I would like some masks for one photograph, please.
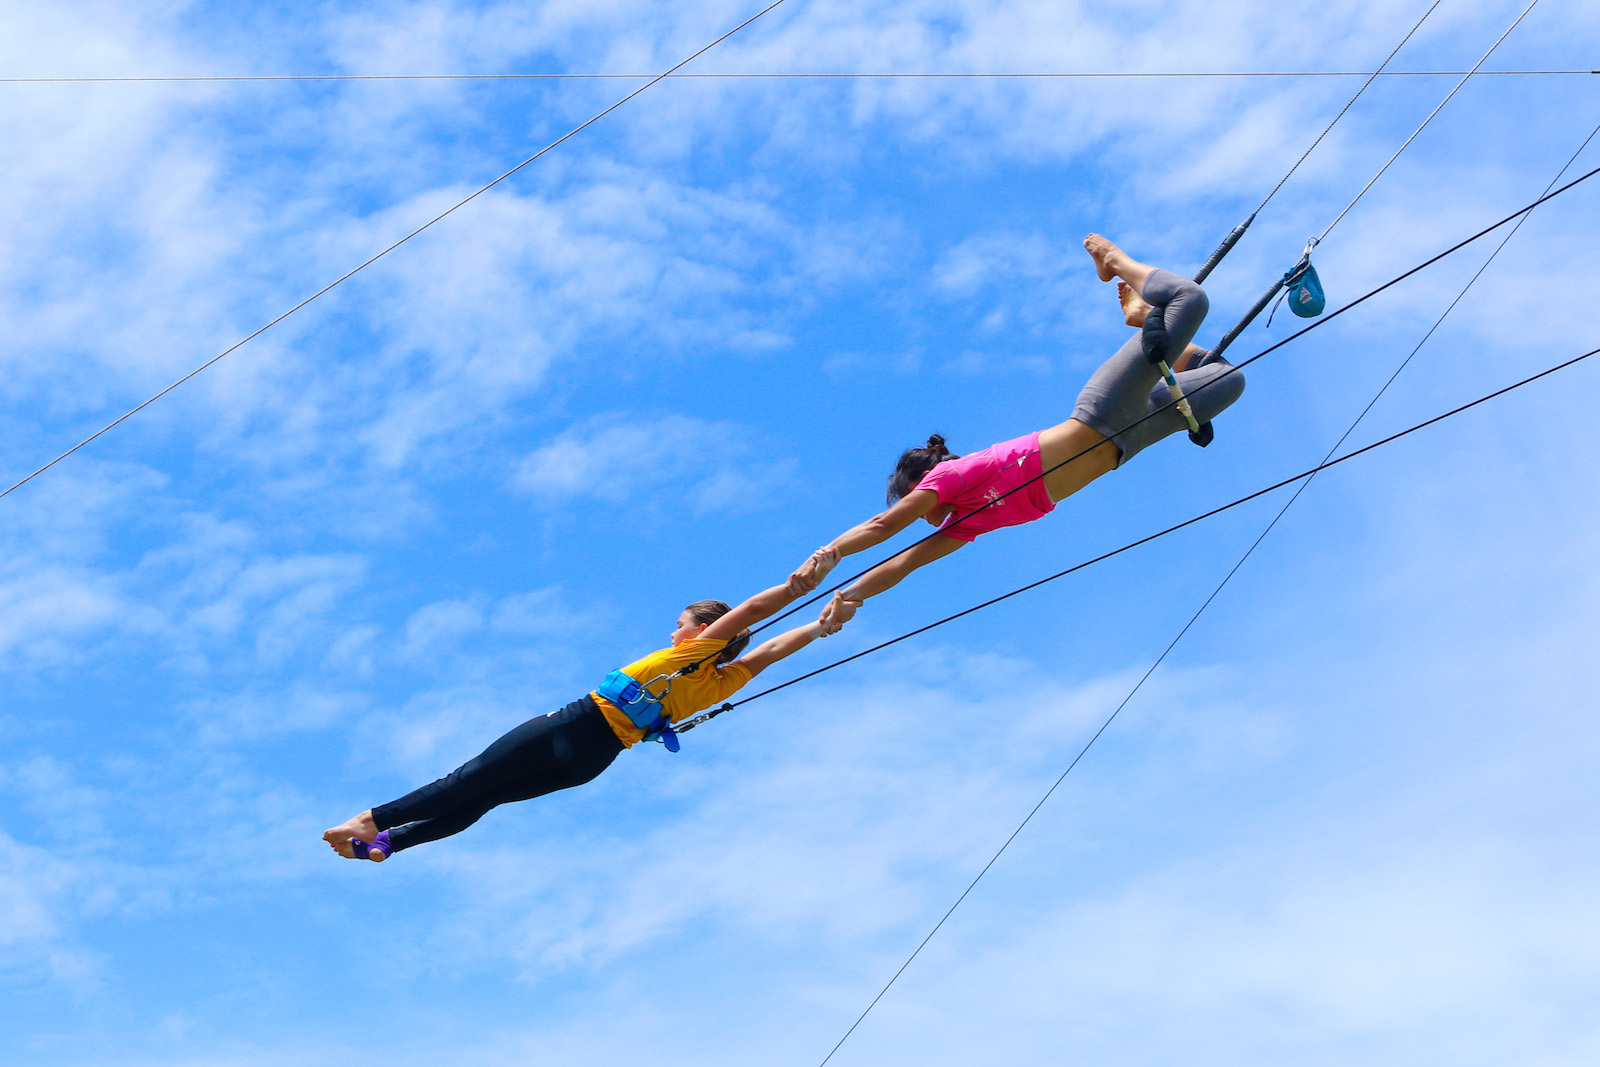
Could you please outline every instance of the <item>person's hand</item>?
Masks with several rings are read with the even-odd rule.
[[[864,601],[858,600],[846,599],[842,591],[836,591],[819,617],[819,622],[823,628],[822,637],[837,633],[854,615]]]
[[[788,579],[787,590],[791,596],[800,596],[815,589],[840,560],[838,550],[830,546],[824,546],[814,552]]]

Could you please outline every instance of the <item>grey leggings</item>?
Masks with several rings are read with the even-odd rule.
[[[1150,444],[1188,427],[1178,410],[1161,378],[1159,368],[1145,358],[1141,334],[1136,334],[1096,371],[1079,395],[1072,417],[1113,439],[1120,449],[1119,466]],[[1152,307],[1165,309],[1168,365],[1179,359],[1201,324],[1208,309],[1208,297],[1196,282],[1159,268],[1150,272],[1141,295]],[[1200,424],[1209,421],[1236,401],[1244,389],[1244,375],[1222,359],[1200,356],[1196,366],[1175,375]]]

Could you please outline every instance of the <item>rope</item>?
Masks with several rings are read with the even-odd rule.
[[[1443,0],[1434,0],[1433,4],[1429,7],[1373,73],[1362,85],[1260,203],[1252,216],[1262,210],[1321,142],[1400,50],[1410,39]]]
[[[1223,78],[1316,78],[1457,76],[1468,72],[1457,70],[1363,71],[1121,72],[803,72],[781,73],[673,73],[669,75],[584,73],[407,74],[358,74],[201,76],[0,77],[0,84],[83,84],[269,82],[422,81],[550,81],[573,80],[635,80],[656,78],[718,80],[767,79],[1154,79]],[[1478,75],[1546,76],[1600,74],[1600,70],[1565,69],[1483,70]]]
[[[1506,387],[1393,435],[1380,440],[1340,458],[1326,462],[1267,488],[1162,531],[1134,544],[1141,544],[1177,530],[1210,516],[1231,508],[1300,479],[1309,478],[1322,471],[1373,450],[1409,434],[1503,395],[1528,384],[1567,368],[1600,353],[1600,349],[1594,349],[1588,352]],[[918,954],[992,866],[1009,845],[1018,835],[1080,761],[1089,749],[1107,728],[1134,695],[1130,692],[1083,747],[1074,759],[1050,787],[1038,803],[1032,808],[1027,816],[968,886],[957,900],[944,914],[932,930],[879,993],[868,1007],[823,1060],[822,1065],[826,1063],[882,997]],[[1089,562],[1042,580],[1031,585],[996,598],[979,606],[923,628],[924,631],[988,605],[1072,572],[1095,561]],[[1196,619],[1192,619],[1161,655],[1163,659]],[[1134,691],[1153,673],[1160,661],[1159,658],[1140,680]],[[1220,588],[1207,598],[1206,605],[1220,592]],[[1108,553],[1100,559],[1116,553]]]
[[[1565,369],[1600,353],[1597,348],[1338,458],[1324,462],[1308,470],[1123,547],[940,620],[798,678],[738,701],[739,705],[951,621],[1171,533],[1330,468]],[[826,1064],[922,950],[1057,789],[1166,656],[1200,616],[1196,613],[1081,749],[1076,756],[925,937],[821,1062]],[[1202,612],[1221,591],[1220,585],[1201,606]],[[726,705],[700,718],[708,718],[732,706]],[[1244,563],[1242,559],[1229,573],[1228,578]],[[693,725],[684,724],[679,733]]]
[[[1325,454],[1324,463],[1328,462],[1367,416],[1372,409],[1514,236],[1529,216],[1524,214],[1396,368],[1352,422]],[[1118,706],[1118,711],[1138,693],[1144,683],[1201,616],[1310,485],[1315,476],[1313,471],[1300,485],[1227,573]],[[1598,124],[1543,190],[1548,193],[1600,132]]]
[[[1311,153],[1339,120],[1349,109],[1389,62],[1420,27],[1443,0],[1435,0],[1379,66],[1378,70],[1374,71],[1322,132],[1282,178],[1246,221],[1236,228],[1200,269],[1194,277],[1197,282],[1202,281],[1223,257],[1236,243],[1260,211]],[[937,535],[937,530],[877,564],[826,591],[796,605],[770,619],[765,623],[750,630],[750,637],[759,633],[781,620],[787,618],[808,605],[814,603],[822,597],[856,580],[877,567],[893,559]],[[983,505],[969,514],[946,524],[952,526],[996,503],[1015,492],[1080,457],[1100,444],[1082,451],[1012,490]],[[1246,319],[1227,336],[1217,350],[1219,354],[1226,342],[1239,332],[1259,310],[1259,306],[1246,315]],[[693,672],[712,656],[708,655],[687,665],[681,670]],[[1174,398],[1174,402],[1144,417],[1149,418],[1184,400],[1181,396]],[[1145,420],[1141,419],[1125,428],[1123,433]]]
[[[1005,593],[787,681],[760,691],[738,701],[726,703],[674,727],[680,733],[723,713],[948,623],[1176,532],[1355,458],[1418,431],[1572,366],[1599,353],[1597,348],[1342,456],[1322,463],[1239,498],[1051,575]]]
[[[1489,256],[1325,455],[1323,463],[1306,474],[1290,498],[1260,533],[1083,747],[886,984],[822,1062],[826,1063],[977,885],[1109,726],[1185,636],[1287,512],[1297,501],[1319,471],[1360,454],[1360,452],[1333,461],[1332,458],[1528,218],[1525,214]],[[1547,194],[1600,132],[1598,125],[1566,162],[1546,188]],[[1599,353],[1599,348],[1499,392],[1501,394]],[[1432,421],[1437,421],[1489,399],[1487,396]],[[1162,536],[1198,520],[1190,520],[1155,536]],[[1368,451],[1385,442],[1379,442],[1360,451]],[[1421,426],[1394,436],[1402,436]]]
[[[1485,53],[1482,57],[1410,136],[1324,231],[1317,241],[1323,240],[1365,194],[1390,166],[1453,97],[1467,81],[1536,5],[1540,0],[1531,0],[1527,7]]]
[[[1308,262],[1312,250],[1325,238],[1416,138],[1531,10],[1538,0],[1531,0],[1529,5],[1462,79],[1384,164],[1320,236],[1309,241],[1295,269]],[[1220,356],[1255,319],[1285,286],[1291,273],[1275,279],[1267,291],[1261,295],[1229,331],[1222,336],[1211,351],[1214,356]],[[1253,214],[1238,227],[1196,275],[1197,282],[1232,245],[1255,218]]]
[[[1552,192],[1547,193],[1536,200],[1337,309],[1241,362],[1234,364],[1214,381],[1218,381],[1329,322],[1375,296],[1548,201],[1563,194],[1600,173],[1597,167]],[[902,555],[939,534],[936,530],[872,565],[776,615],[751,631],[752,636],[857,580],[877,567]],[[969,518],[1092,451],[1097,444],[1080,451],[1007,492],[952,520],[948,525],[953,525]],[[1176,402],[1170,401],[1117,431],[1124,433],[1174,407]]]
[[[566,141],[785,2],[774,0],[770,4],[694,53],[547,145],[501,175],[287,310],[266,324],[83,440],[0,492],[3,498],[207,369],[258,336],[515,174]]]

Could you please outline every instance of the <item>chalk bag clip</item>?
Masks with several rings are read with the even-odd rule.
[[[1308,243],[1300,259],[1292,269],[1283,276],[1285,294],[1279,301],[1280,305],[1286,300],[1292,312],[1300,318],[1314,318],[1322,313],[1326,304],[1325,293],[1310,258],[1311,252],[1319,241],[1313,237]],[[1272,315],[1270,313],[1267,325],[1271,325]],[[1272,311],[1275,315],[1277,304]]]

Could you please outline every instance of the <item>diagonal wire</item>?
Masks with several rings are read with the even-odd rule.
[[[1381,441],[1336,460],[1333,457],[1358,427],[1385,393],[1466,295],[1528,219],[1530,213],[1523,214],[1444,310],[1356,417],[1330,448],[1319,465],[1298,478],[1300,483],[1292,494],[1202,603],[1109,715],[1072,761],[973,879],[955,902],[897,971],[829,1054],[822,1062],[826,1063],[882,997],[969,894],[1053,794],[1098,739],[1133,698],[1178,644],[1194,626],[1209,607],[1310,485],[1317,473],[1331,466],[1370,450],[1385,442]],[[1600,132],[1598,124],[1542,191],[1547,195],[1568,171],[1582,153]],[[1193,519],[1155,535],[1160,536],[1197,521]],[[1547,371],[1509,388],[1514,389],[1554,371]],[[1564,367],[1593,355],[1593,351],[1563,365]],[[1394,436],[1402,436],[1420,427],[1414,427]],[[1462,407],[1439,418],[1444,418],[1466,408]],[[1465,407],[1475,406],[1485,401],[1481,399]],[[1244,501],[1236,501],[1226,506],[1231,508]],[[1511,390],[1507,389],[1490,396],[1500,395]],[[1434,419],[1420,425],[1427,425],[1439,420]],[[1272,490],[1288,483],[1280,482]],[[947,620],[940,620],[936,626]],[[1262,495],[1258,492],[1251,497]],[[923,627],[923,631],[932,627]]]
[[[190,380],[266,331],[515,174],[530,164],[746,27],[786,1],[774,0],[770,4],[666,71],[640,86],[466,197],[339,277],[140,404],[0,492],[3,498]]]
[[[1548,201],[1563,194],[1600,173],[1597,167],[1495,222],[1399,275],[1240,362],[1231,365],[1210,384],[1223,379],[1334,319]],[[751,630],[753,636],[853,582],[877,567],[906,553],[941,533],[936,530],[855,574],[773,616]],[[1008,491],[965,514],[953,517],[945,526],[954,525],[971,517],[1100,446],[1096,444],[1084,449]],[[1113,436],[1126,432],[1174,407],[1177,401],[1170,401],[1118,430]]]
[[[1465,84],[1505,39],[1530,12],[1540,0],[1532,0],[1506,31],[1495,41],[1474,66],[1417,128],[1344,209],[1323,232],[1317,241],[1323,240],[1376,182],[1389,167]]]
[[[1378,76],[1399,51],[1410,39],[1443,0],[1434,0],[1433,4],[1428,8],[1379,66],[1328,124],[1294,164],[1289,169],[1256,208],[1257,213],[1262,210],[1308,157]]]
[[[1525,213],[1329,450],[1317,467],[1120,547],[1035,582],[856,653],[686,721],[679,729],[680,733],[733,708],[795,684],[972,613],[1165,536],[1267,494],[1303,478],[1301,485],[1235,564],[1118,707],[1125,705],[1209,606],[1320,471],[1345,460],[1333,460],[1334,455],[1362,421],[1529,217]],[[1546,195],[1600,132],[1597,125],[1545,189]]]
[[[895,973],[822,1062],[824,1066],[828,1061],[905,970],[976,886],[1053,794],[1098,739],[1133,698],[1178,644],[1187,634],[1285,515],[1310,485],[1317,473],[1331,466],[1377,447],[1382,441],[1337,460],[1333,457],[1400,375],[1520,229],[1529,216],[1530,212],[1523,215],[1495,248],[1435,321],[1328,451],[1319,465],[1305,474],[1293,493],[1229,570],[1169,643],[1156,658],[1056,780],[1001,845],[923,940]],[[1543,194],[1548,194],[1556,185],[1600,132],[1600,125],[1597,125],[1544,189]],[[1159,537],[1199,520],[1192,519],[1187,522],[1163,531],[1155,536]],[[1509,388],[1515,389],[1553,371],[1547,371]],[[1592,351],[1562,366],[1566,366],[1596,354]],[[1282,487],[1287,482],[1281,482],[1263,492]],[[1407,434],[1419,427],[1414,427],[1395,437]],[[1237,506],[1243,500],[1231,503],[1225,507]],[[1478,400],[1467,406],[1475,406],[1484,400]],[[890,644],[905,638],[897,638],[884,644]],[[921,633],[933,626],[927,626],[916,632]],[[941,620],[932,625],[937,626],[948,620]],[[1508,389],[1491,396],[1504,394]],[[1263,494],[1257,492],[1250,499]],[[838,664],[828,664],[828,669]]]
[[[1481,405],[1499,397],[1575,365],[1600,353],[1600,348],[1596,348],[1538,373],[1406,429],[1381,439],[1345,455],[1328,461],[1256,492],[1150,536],[1134,544],[1142,544],[1264,495],[1299,480],[1311,477],[1317,473],[1365,454],[1401,438],[1458,414]],[[1011,843],[1016,838],[1075,767],[1131,699],[1131,691],[1098,729],[1068,766],[1055,781],[1019,825],[990,859],[957,900],[944,914],[933,928],[917,947],[829,1053],[820,1064],[825,1065],[860,1024],[899,977],[938,931]],[[1085,563],[1004,595],[925,627],[916,632],[922,632],[1037,586],[1089,565]],[[1152,674],[1161,660],[1157,660],[1140,680],[1140,685]],[[752,699],[783,687],[778,686],[747,699]],[[1134,546],[1128,545],[1106,555],[1113,555]],[[1184,628],[1185,633],[1193,624],[1194,618]],[[884,647],[895,642],[891,641],[877,647]],[[1167,650],[1178,642],[1176,637]],[[909,634],[895,640],[902,640]],[[1211,597],[1217,596],[1218,589]],[[831,663],[830,667],[840,665]]]

